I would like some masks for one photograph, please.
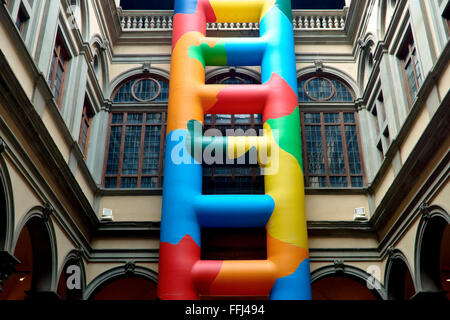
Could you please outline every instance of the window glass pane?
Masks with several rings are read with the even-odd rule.
[[[345,158],[343,146],[343,139],[341,130],[340,126],[325,126],[325,131],[327,148],[329,168],[329,174],[346,174],[345,162]]]
[[[299,80],[298,86],[299,98],[299,102],[309,102],[313,101],[306,95],[304,88],[304,86],[306,82],[306,80],[301,80],[300,82]]]
[[[324,101],[329,99],[332,97],[333,89],[331,83],[324,78],[315,78],[308,82],[307,85],[306,90],[308,95],[312,98],[319,101]]]
[[[360,160],[360,152],[358,143],[357,136],[356,126],[352,125],[353,126],[346,125],[345,128],[346,139],[348,156],[349,160],[350,174],[362,174],[362,168]]]
[[[241,115],[235,115],[235,123],[238,124],[250,124],[251,122],[251,115],[243,114]]]
[[[324,122],[327,123],[336,123],[336,124],[341,122],[340,119],[340,114],[338,113],[324,113]]]
[[[159,186],[159,181],[158,177],[143,177],[141,180],[141,188],[158,188]]]
[[[413,68],[411,61],[408,61],[408,62],[405,69],[406,69],[406,73],[408,81],[409,87],[410,87],[413,98],[416,96],[418,88],[417,88],[415,76]]]
[[[347,123],[351,123],[349,124],[355,123],[355,114],[353,113],[344,113],[344,122]]]
[[[120,157],[120,152],[122,132],[122,127],[113,126],[115,127],[111,127],[108,156],[106,172],[107,175],[113,174],[118,174],[118,170]]]
[[[338,188],[343,188],[348,187],[348,184],[347,177],[332,177],[334,176],[330,177],[330,183],[331,187]]]
[[[148,113],[146,116],[146,123],[150,124],[151,123],[161,123],[162,119],[162,114],[160,113]]]
[[[216,115],[215,118],[215,123],[218,124],[231,124],[232,119],[231,116],[232,115]]]
[[[206,116],[205,114],[204,123],[206,125],[210,125],[212,122],[212,115],[208,114]]]
[[[106,177],[105,180],[105,188],[117,188],[117,178],[115,177]]]
[[[62,84],[64,74],[64,70],[60,64],[57,64],[57,69],[56,76],[54,84],[53,92],[55,99],[57,99],[58,100],[60,95]]]
[[[251,176],[253,172],[252,168],[250,167],[237,167],[239,168],[234,168],[235,172],[235,175],[247,176]]]
[[[319,177],[313,176],[311,177],[310,175],[309,180],[309,187],[314,188],[323,188],[327,187],[327,184],[326,177],[320,176]]]
[[[127,118],[127,123],[130,124],[141,124],[143,119],[143,114],[139,113],[128,113]]]
[[[167,82],[158,80],[161,86],[161,92],[159,96],[153,101],[157,102],[168,102],[169,92],[169,83]]]
[[[214,170],[215,174],[218,175],[231,175],[232,173],[232,168],[222,167],[216,167]]]
[[[139,164],[140,145],[141,139],[141,127],[127,126],[126,128],[123,161],[122,170],[122,174],[126,175],[133,174],[138,174]]]
[[[147,175],[153,174],[157,175],[159,172],[160,145],[161,131],[161,126],[147,126],[145,133],[144,150],[143,161],[142,174]]]
[[[336,102],[352,102],[353,98],[350,92],[344,84],[334,79],[331,79],[332,82],[335,88],[335,93],[331,100],[329,101]]]
[[[137,184],[138,178],[136,177],[124,177],[121,179],[121,183],[120,188],[137,188]]]
[[[159,83],[150,79],[145,79],[143,80],[137,80],[133,88],[135,96],[139,99],[145,101],[156,98],[156,97],[159,93]]]
[[[256,114],[255,113],[254,118],[255,125],[258,124],[263,124],[263,118],[261,114]]]
[[[306,124],[320,124],[321,120],[320,117],[320,113],[305,113],[304,116],[304,120]]]
[[[351,181],[353,189],[354,188],[362,188],[363,186],[363,178],[361,177],[351,177]]]
[[[123,85],[118,91],[114,97],[114,102],[118,103],[125,102],[137,102],[137,100],[132,97],[131,92],[131,88],[135,80],[131,80]]]
[[[124,115],[121,113],[113,113],[112,116],[112,124],[119,124],[123,123],[123,119]]]
[[[323,147],[322,139],[321,126],[305,126],[306,149],[307,153],[308,161],[308,170],[309,174],[325,174],[325,167]]]

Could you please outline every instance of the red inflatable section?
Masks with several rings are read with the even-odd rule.
[[[194,300],[198,299],[198,295],[193,284],[192,269],[193,265],[200,259],[200,248],[190,236],[186,235],[177,245],[161,242],[160,247],[159,275],[158,296],[164,300]],[[179,263],[174,266],[173,261],[183,261],[183,263]],[[165,272],[164,268],[169,268],[170,265],[170,272]],[[175,294],[173,288],[178,289]]]
[[[253,113],[258,114],[263,112],[264,122],[269,119],[276,119],[291,115],[298,105],[297,95],[292,89],[286,81],[277,74],[273,73],[269,81],[262,85],[226,85],[217,95],[217,101],[212,107],[205,111],[205,113],[216,114],[249,114]],[[266,105],[270,105],[270,108],[265,108]]]
[[[194,31],[203,30],[202,34],[206,34],[206,22],[216,22],[216,16],[212,7],[209,1],[198,0],[197,9],[194,14],[187,14],[179,13],[175,15],[174,20],[173,29],[172,52],[178,40],[185,34],[190,31]],[[199,6],[203,6],[203,10],[199,10]],[[195,19],[192,18],[194,15]]]

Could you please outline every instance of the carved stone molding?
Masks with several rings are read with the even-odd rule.
[[[150,73],[151,67],[151,62],[146,62],[142,65],[142,69],[143,73]]]
[[[134,260],[129,260],[131,261],[127,261],[124,267],[126,275],[127,274],[131,274],[131,275],[135,273],[136,264]]]
[[[111,112],[112,104],[113,104],[111,100],[106,100],[103,102],[103,106],[101,107],[101,111],[103,111],[109,113]]]
[[[314,63],[316,72],[320,73],[321,72],[322,72],[324,68],[324,64],[322,60],[315,60]]]
[[[392,260],[395,252],[395,248],[392,246],[391,246],[387,249],[388,259],[391,260]]]
[[[423,216],[425,220],[429,220],[431,217],[431,213],[429,204],[426,202],[422,202],[419,208],[419,209]]]
[[[49,203],[45,203],[44,205],[43,212],[43,219],[46,221],[48,221],[50,217],[53,213],[55,211],[53,206]]]
[[[335,273],[343,273],[345,268],[345,265],[343,260],[334,260],[334,265]]]

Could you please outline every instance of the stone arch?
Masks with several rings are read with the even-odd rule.
[[[17,227],[13,244],[14,252],[14,256],[21,262],[16,265],[16,269],[14,273],[5,283],[5,299],[23,299],[27,297],[33,299],[56,299],[58,298],[55,292],[56,286],[57,255],[56,238],[51,220],[51,216],[53,209],[48,203],[44,207],[38,206],[32,208],[24,217]]]
[[[125,265],[116,267],[108,270],[99,275],[94,279],[93,279],[84,292],[83,297],[84,300],[89,300],[94,299],[97,294],[104,288],[115,281],[130,278],[139,278],[152,283],[155,285],[155,291],[158,280],[158,276],[156,272],[147,268],[140,266],[136,266],[133,261],[128,261]]]
[[[384,284],[387,292],[388,299],[393,300],[406,300],[410,299],[414,296],[415,292],[415,284],[413,279],[413,273],[409,263],[405,255],[398,249],[393,249],[390,253],[386,267]]]
[[[11,252],[12,248],[12,244],[14,235],[14,212],[13,193],[12,186],[7,167],[6,163],[0,155],[0,251],[4,251]],[[0,140],[0,148],[5,148],[5,145],[2,147],[3,141]]]
[[[450,255],[445,253],[448,252],[448,243],[446,245],[447,250],[442,250],[442,243],[444,239],[450,243],[450,226],[450,216],[446,210],[439,206],[428,206],[425,202],[420,208],[422,215],[419,225],[416,237],[415,250],[415,277],[417,293],[424,297],[441,297],[444,295],[443,290],[443,282],[448,279],[442,279],[441,260],[444,254],[446,260],[450,260]],[[448,265],[450,271],[450,261],[446,261]],[[450,273],[446,277],[450,277]]]
[[[86,277],[85,266],[83,260],[83,249],[73,249],[67,254],[62,263],[57,275],[58,283],[57,292],[60,297],[64,300],[81,300],[83,297],[83,293],[86,288]],[[66,284],[67,280],[66,271],[67,267],[71,265],[77,265],[80,269],[80,289],[68,289]]]
[[[369,79],[368,77],[373,67],[375,62],[374,51],[376,40],[374,34],[368,33],[360,42],[359,40],[360,52],[358,64],[358,79],[357,81],[359,89],[362,95],[364,93],[366,84]]]
[[[106,50],[105,41],[99,36],[101,35],[96,34],[91,38],[90,43],[93,55],[93,62],[92,62],[95,72],[95,58],[97,55],[100,71],[101,73],[100,78],[102,85],[102,89],[104,92],[107,90],[108,82],[109,77],[108,58]]]
[[[311,281],[312,285],[321,280],[332,278],[340,278],[347,279],[355,281],[360,285],[366,286],[369,282],[372,286],[372,291],[367,286],[367,291],[368,291],[378,300],[386,300],[386,293],[384,288],[382,284],[376,279],[366,272],[358,268],[352,266],[346,265],[341,261],[335,261],[334,265],[325,266],[314,271],[311,275]]]

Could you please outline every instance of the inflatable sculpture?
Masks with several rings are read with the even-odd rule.
[[[160,299],[174,299],[195,300],[203,296],[267,296],[279,300],[306,300],[311,298],[309,258],[304,200],[303,171],[294,41],[290,0],[176,0],[173,30],[172,60],[164,174],[158,295]],[[258,158],[265,175],[265,195],[202,195],[202,151],[210,142],[219,145],[230,156],[238,157],[252,148],[267,151],[269,161],[264,162]],[[245,261],[201,261],[201,228],[265,227],[267,231],[267,260]],[[231,137],[215,138],[193,134],[196,124],[203,126],[204,114],[263,114],[264,135],[255,137]],[[205,85],[205,66],[262,66],[262,85]],[[257,22],[260,26],[260,37],[236,38],[206,38],[206,26],[207,22],[226,23],[244,23]]]

